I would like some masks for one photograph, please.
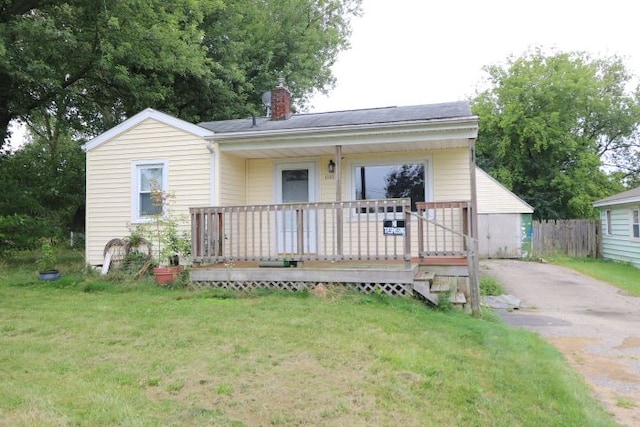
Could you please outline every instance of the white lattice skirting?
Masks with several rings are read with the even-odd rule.
[[[368,293],[382,293],[392,296],[407,296],[412,295],[412,288],[411,284],[387,283],[332,283],[316,282],[294,281],[192,281],[192,287],[197,288],[213,287],[238,291],[252,291],[258,289],[266,289],[297,292],[310,290],[321,283],[331,286],[342,286],[350,290]]]

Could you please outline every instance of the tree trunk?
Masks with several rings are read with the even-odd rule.
[[[5,107],[0,107],[0,150],[2,150],[5,146],[9,144],[9,139],[11,135],[8,130],[9,124],[13,118],[13,115],[7,111]]]

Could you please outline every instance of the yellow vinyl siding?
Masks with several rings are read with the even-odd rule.
[[[168,190],[175,195],[175,203],[172,208],[172,213],[176,215],[188,215],[190,206],[206,206],[211,204],[211,156],[203,139],[186,132],[151,119],[147,119],[136,126],[91,150],[87,154],[87,223],[86,262],[92,265],[102,264],[103,258],[103,250],[106,243],[113,238],[122,238],[128,235],[132,216],[131,202],[133,181],[132,170],[132,161],[168,161]],[[189,230],[189,225],[187,220],[184,225],[184,230]]]
[[[336,200],[336,186],[337,178],[336,173],[332,174],[328,173],[328,166],[329,160],[333,160],[335,163],[335,156],[325,156],[320,158],[318,165],[318,176],[319,190],[318,201],[325,202],[332,202]],[[347,178],[350,174],[346,171],[343,162],[342,187],[342,201],[351,200],[351,195],[348,193]]]
[[[471,199],[470,180],[470,174],[469,151],[466,147],[461,149],[439,150],[432,152],[432,158],[434,201],[467,201]]]
[[[219,165],[220,169],[219,177],[220,181],[219,192],[220,190],[219,201],[219,205],[224,206],[242,205],[246,204],[246,160],[242,158],[225,153],[220,153]]]
[[[275,203],[276,199],[275,192],[275,161],[271,159],[254,159],[248,161],[247,176],[248,176],[247,199],[247,203],[261,205]]]

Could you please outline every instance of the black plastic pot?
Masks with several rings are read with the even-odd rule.
[[[54,281],[59,279],[60,277],[60,272],[57,270],[46,270],[48,271],[43,271],[39,272],[38,277],[39,280],[46,281]]]

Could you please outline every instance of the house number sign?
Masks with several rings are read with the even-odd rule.
[[[405,220],[383,220],[383,235],[388,236],[404,236],[406,228],[405,227]]]

